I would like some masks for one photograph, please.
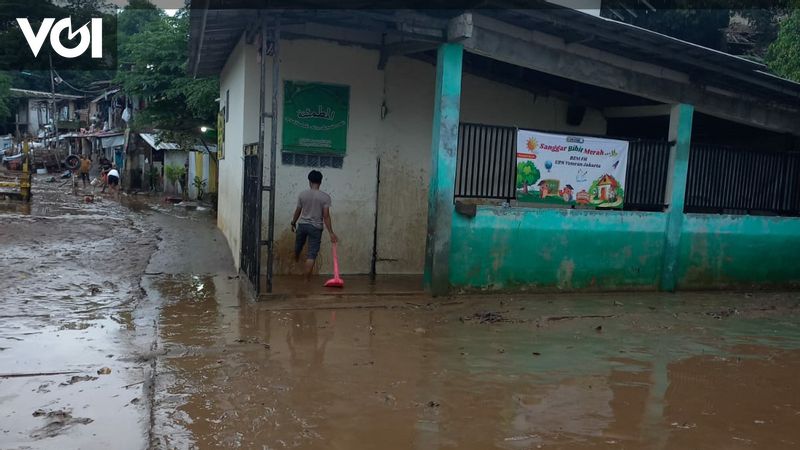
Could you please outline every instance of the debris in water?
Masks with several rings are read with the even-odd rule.
[[[46,411],[42,409],[38,409],[33,414],[34,417],[44,417],[50,421],[44,426],[32,432],[30,436],[35,439],[40,439],[54,437],[58,435],[65,430],[77,424],[88,424],[93,422],[93,419],[87,418],[74,418],[69,411],[62,410]]]
[[[431,408],[438,408],[440,405],[441,404],[437,402],[432,400],[427,403],[427,406]]]
[[[599,333],[603,331],[602,325],[598,325],[595,329],[595,331]]]
[[[100,368],[97,372],[98,375],[106,375],[111,373],[111,369],[107,367]]]
[[[537,435],[530,434],[528,435],[514,436],[505,438],[504,441],[508,441],[512,442],[529,440],[533,439],[537,439],[540,437]]]
[[[576,319],[582,319],[591,318],[595,319],[606,318],[614,318],[616,315],[573,315],[569,316],[552,316],[547,318],[548,321],[556,321]]]
[[[461,322],[471,321],[475,321],[481,324],[491,323],[506,322],[510,322],[510,320],[504,317],[501,312],[496,312],[487,311],[483,312],[477,312],[470,316],[465,316],[460,318]]]
[[[90,375],[80,376],[79,376],[75,375],[77,376],[72,376],[69,380],[60,384],[62,386],[66,386],[85,381],[93,381],[98,379],[98,377],[88,376]]]
[[[540,356],[542,354],[539,352],[532,352],[532,355],[536,356]]]
[[[738,315],[739,313],[738,309],[734,308],[731,308],[719,311],[714,311],[706,312],[706,315],[718,320],[729,317],[733,315]]]

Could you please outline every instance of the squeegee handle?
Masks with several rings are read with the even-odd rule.
[[[333,242],[332,247],[332,253],[334,269],[334,278],[339,278],[339,269],[337,253],[337,244]]]

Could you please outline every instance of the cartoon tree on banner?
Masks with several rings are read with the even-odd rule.
[[[539,171],[531,161],[526,161],[517,164],[517,188],[522,188],[524,194],[528,194],[528,186],[534,185],[539,179],[541,175]]]

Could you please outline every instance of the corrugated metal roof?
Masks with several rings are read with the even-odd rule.
[[[158,138],[156,134],[148,133],[139,133],[139,135],[148,145],[157,150],[166,150],[170,151],[175,150],[182,150],[178,144],[160,141],[156,144]],[[216,145],[202,145],[202,143],[198,143],[193,146],[193,151],[216,153]]]
[[[58,99],[63,99],[76,100],[84,98],[79,95],[62,94],[58,93],[53,94],[48,92],[16,88],[10,88],[9,90],[12,96],[16,97],[39,98],[53,98],[53,95]]]
[[[105,92],[92,100],[90,101],[93,103],[97,102],[103,99],[106,99],[109,95],[113,95],[121,90],[120,88],[115,88],[117,89],[112,89]]]
[[[154,149],[159,150],[179,150],[180,148],[177,144],[160,141],[157,142],[157,137],[155,134],[145,133],[139,133],[139,136],[149,145]]]

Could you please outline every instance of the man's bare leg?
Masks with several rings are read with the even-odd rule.
[[[305,280],[309,282],[313,271],[314,263],[315,265],[315,260],[311,259],[307,259],[305,263],[305,268],[304,272]]]

